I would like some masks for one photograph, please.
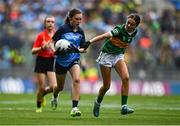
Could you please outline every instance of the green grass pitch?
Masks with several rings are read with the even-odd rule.
[[[35,113],[35,107],[36,109],[35,100],[35,94],[0,94],[0,125],[180,125],[180,96],[164,96],[160,97],[154,96],[130,96],[128,102],[129,106],[130,106],[136,110],[133,114],[125,115],[120,115],[120,104],[121,99],[120,95],[112,96],[105,96],[104,100],[101,106],[100,116],[97,118],[93,116],[92,111],[93,103],[96,96],[94,95],[81,95],[79,106],[83,116],[77,117],[70,117],[71,103],[71,97],[70,93],[61,92],[59,100],[59,104],[57,110],[51,110],[50,102],[51,98],[51,94],[46,96],[47,104],[43,109],[43,113]]]

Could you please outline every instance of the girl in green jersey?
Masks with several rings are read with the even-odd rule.
[[[105,94],[108,90],[110,87],[111,83],[111,68],[115,68],[116,71],[120,77],[122,81],[121,96],[121,100],[122,104],[121,109],[121,114],[125,115],[126,114],[132,113],[135,111],[127,106],[127,104],[129,85],[129,74],[128,69],[124,60],[124,53],[126,49],[132,41],[132,40],[135,36],[137,32],[137,28],[140,22],[140,17],[137,13],[133,13],[127,16],[127,20],[125,24],[118,25],[113,29],[109,32],[99,35],[86,42],[87,47],[92,43],[105,39],[104,46],[103,44],[102,50],[97,60],[97,61],[100,65],[100,68],[103,80],[103,84],[99,90],[99,92],[97,98],[94,103],[93,113],[95,117],[99,117],[100,104],[102,101]]]

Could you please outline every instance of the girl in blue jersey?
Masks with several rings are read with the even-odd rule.
[[[51,103],[53,109],[56,109],[58,101],[58,96],[59,92],[63,90],[67,71],[69,71],[72,78],[73,83],[72,86],[72,110],[70,114],[72,116],[79,116],[82,114],[81,113],[78,108],[78,104],[80,96],[80,67],[78,63],[80,56],[79,50],[76,50],[75,53],[57,52],[56,62],[55,65],[55,69],[57,80],[58,86],[57,84],[57,89],[54,91],[53,96]],[[56,32],[52,39],[55,43],[56,42],[60,39],[65,39],[69,41],[74,47],[74,49],[77,49],[82,47],[82,46],[85,42],[85,37],[84,32],[79,26],[82,21],[82,14],[81,10],[75,8],[75,9],[70,10],[65,20],[65,23],[61,26],[59,28]]]

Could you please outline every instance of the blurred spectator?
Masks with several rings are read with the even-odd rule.
[[[173,54],[172,54],[176,67],[176,68],[180,69],[180,36],[178,34],[174,34],[176,35],[171,36],[170,40],[170,44]]]

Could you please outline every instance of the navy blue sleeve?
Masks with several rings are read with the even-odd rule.
[[[59,39],[61,39],[62,34],[63,30],[62,29],[64,28],[60,27],[55,33],[53,37],[52,36],[52,41],[53,39],[56,43]]]
[[[82,38],[80,43],[80,47],[83,48],[84,46],[85,40],[85,36],[83,30],[82,32],[81,35],[82,33]]]

